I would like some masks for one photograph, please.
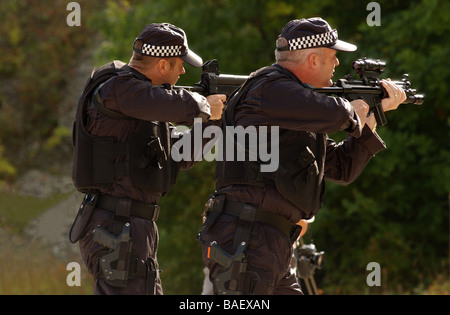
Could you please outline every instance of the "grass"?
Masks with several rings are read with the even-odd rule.
[[[30,242],[22,233],[26,225],[35,218],[67,196],[67,194],[56,195],[48,198],[43,198],[19,195],[10,192],[0,191],[0,295],[69,295],[92,294],[93,282],[84,265],[80,263],[80,270],[81,286],[69,286],[66,281],[72,270],[66,270],[67,265],[52,254],[50,249],[45,247],[37,241]]]
[[[82,264],[80,273],[81,279],[81,286],[68,286],[67,279],[72,270],[67,271],[64,263],[54,257],[47,249],[42,247],[39,243],[29,243],[25,242],[17,244],[17,240],[11,244],[2,244],[0,254],[0,265],[3,269],[0,273],[0,295],[71,295],[92,294],[93,281]]]
[[[26,196],[4,191],[0,191],[0,227],[8,230],[14,233],[21,233],[27,224],[33,219],[37,217],[48,209],[62,200],[71,193],[55,195],[47,198],[42,198],[34,196]]]

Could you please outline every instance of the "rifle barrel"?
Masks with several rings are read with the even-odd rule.
[[[248,76],[240,75],[236,75],[222,74],[218,76],[217,75],[218,83],[218,84],[223,85],[228,85],[239,86],[241,85],[247,80]]]

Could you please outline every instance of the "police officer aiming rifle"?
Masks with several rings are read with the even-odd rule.
[[[273,172],[259,173],[261,161],[218,161],[216,168],[216,191],[208,202],[205,211],[206,220],[198,237],[203,244],[203,258],[216,294],[302,294],[301,289],[289,267],[294,243],[302,229],[295,223],[314,216],[320,210],[325,190],[325,180],[346,184],[356,180],[374,154],[387,148],[375,131],[377,123],[373,113],[368,116],[370,106],[365,101],[357,99],[350,102],[342,97],[333,97],[315,92],[314,88],[331,87],[334,70],[339,63],[336,53],[340,51],[356,51],[356,46],[339,40],[337,33],[321,17],[289,21],[283,29],[276,42],[276,64],[258,70],[250,75],[249,79],[228,101],[226,110],[223,116],[223,126],[279,126],[279,168]],[[380,101],[383,111],[395,110],[406,98],[404,90],[399,86],[387,80],[380,82],[388,95]],[[338,144],[327,137],[327,133],[333,133],[344,130],[348,135],[346,140]]]
[[[204,126],[214,123],[220,123],[225,95],[212,95],[207,97],[182,89],[173,89],[180,76],[185,73],[184,62],[196,67],[202,66],[202,59],[189,49],[184,31],[172,24],[149,24],[136,39],[133,45],[133,55],[128,65],[119,61],[111,62],[95,70],[87,82],[79,102],[74,129],[74,153],[73,180],[77,189],[86,194],[69,235],[71,243],[80,242],[81,254],[88,269],[95,279],[95,294],[162,294],[157,258],[158,233],[156,222],[160,210],[158,200],[167,193],[175,182],[180,169],[187,169],[195,164],[194,160],[177,163],[171,159],[173,123],[192,124],[194,118],[202,118]],[[205,145],[208,139],[203,139]]]

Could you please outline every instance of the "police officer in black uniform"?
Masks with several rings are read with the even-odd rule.
[[[79,102],[74,129],[74,155],[73,176],[75,187],[86,194],[69,235],[72,243],[79,241],[82,256],[90,272],[95,277],[95,294],[162,294],[157,258],[158,233],[156,223],[159,212],[158,200],[170,190],[176,180],[179,170],[189,168],[195,164],[194,160],[175,162],[171,159],[171,148],[175,140],[180,140],[180,135],[171,138],[171,133],[176,131],[171,123],[192,124],[195,118],[202,118],[203,126],[220,121],[225,95],[213,95],[206,97],[180,89],[172,89],[181,74],[185,73],[184,62],[196,67],[202,66],[202,59],[188,48],[186,35],[182,29],[167,23],[148,25],[136,39],[133,45],[133,56],[128,64],[118,61],[111,62],[95,70],[87,82]]]
[[[254,72],[236,95],[230,97],[224,116],[224,126],[256,126],[279,127],[279,142],[276,148],[279,153],[279,166],[275,172],[261,172],[262,161],[218,160],[216,171],[216,192],[208,202],[205,211],[206,220],[198,237],[203,243],[203,259],[210,272],[210,278],[216,294],[303,294],[295,278],[289,268],[293,243],[299,235],[300,229],[296,223],[314,216],[320,208],[325,190],[324,179],[345,184],[350,183],[356,179],[373,156],[378,152],[385,149],[385,145],[375,131],[376,122],[373,116],[367,117],[369,107],[362,99],[350,102],[342,98],[315,93],[310,87],[326,87],[331,85],[334,71],[339,62],[336,56],[337,51],[355,51],[357,46],[339,40],[337,33],[321,17],[290,21],[283,29],[276,42],[276,64]],[[406,99],[404,91],[389,81],[383,81],[383,85],[390,96],[382,101],[383,111],[394,110]],[[338,144],[327,137],[327,133],[332,133],[344,130],[348,135],[346,140]],[[227,151],[230,146],[224,145]]]

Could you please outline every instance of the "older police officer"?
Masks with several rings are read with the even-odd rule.
[[[259,172],[260,161],[218,161],[216,171],[216,192],[209,201],[205,213],[207,218],[200,235],[203,242],[203,259],[210,272],[210,278],[216,294],[302,294],[295,277],[290,271],[289,264],[292,254],[292,244],[299,235],[299,228],[295,222],[313,217],[320,209],[325,189],[325,179],[340,183],[349,184],[358,177],[372,157],[378,152],[385,149],[385,145],[375,131],[376,123],[373,115],[367,117],[369,107],[362,99],[350,102],[342,98],[325,96],[314,92],[311,87],[330,87],[335,67],[340,64],[336,56],[337,51],[355,51],[357,47],[338,39],[337,31],[332,29],[321,17],[289,21],[283,29],[276,42],[276,64],[256,71],[236,95],[229,99],[224,116],[225,125],[238,126],[279,126],[279,168],[274,172]],[[386,80],[383,84],[390,96],[382,101],[384,111],[396,109],[406,98],[404,91]],[[348,135],[346,140],[338,144],[327,137],[327,133],[332,133],[344,130]]]

